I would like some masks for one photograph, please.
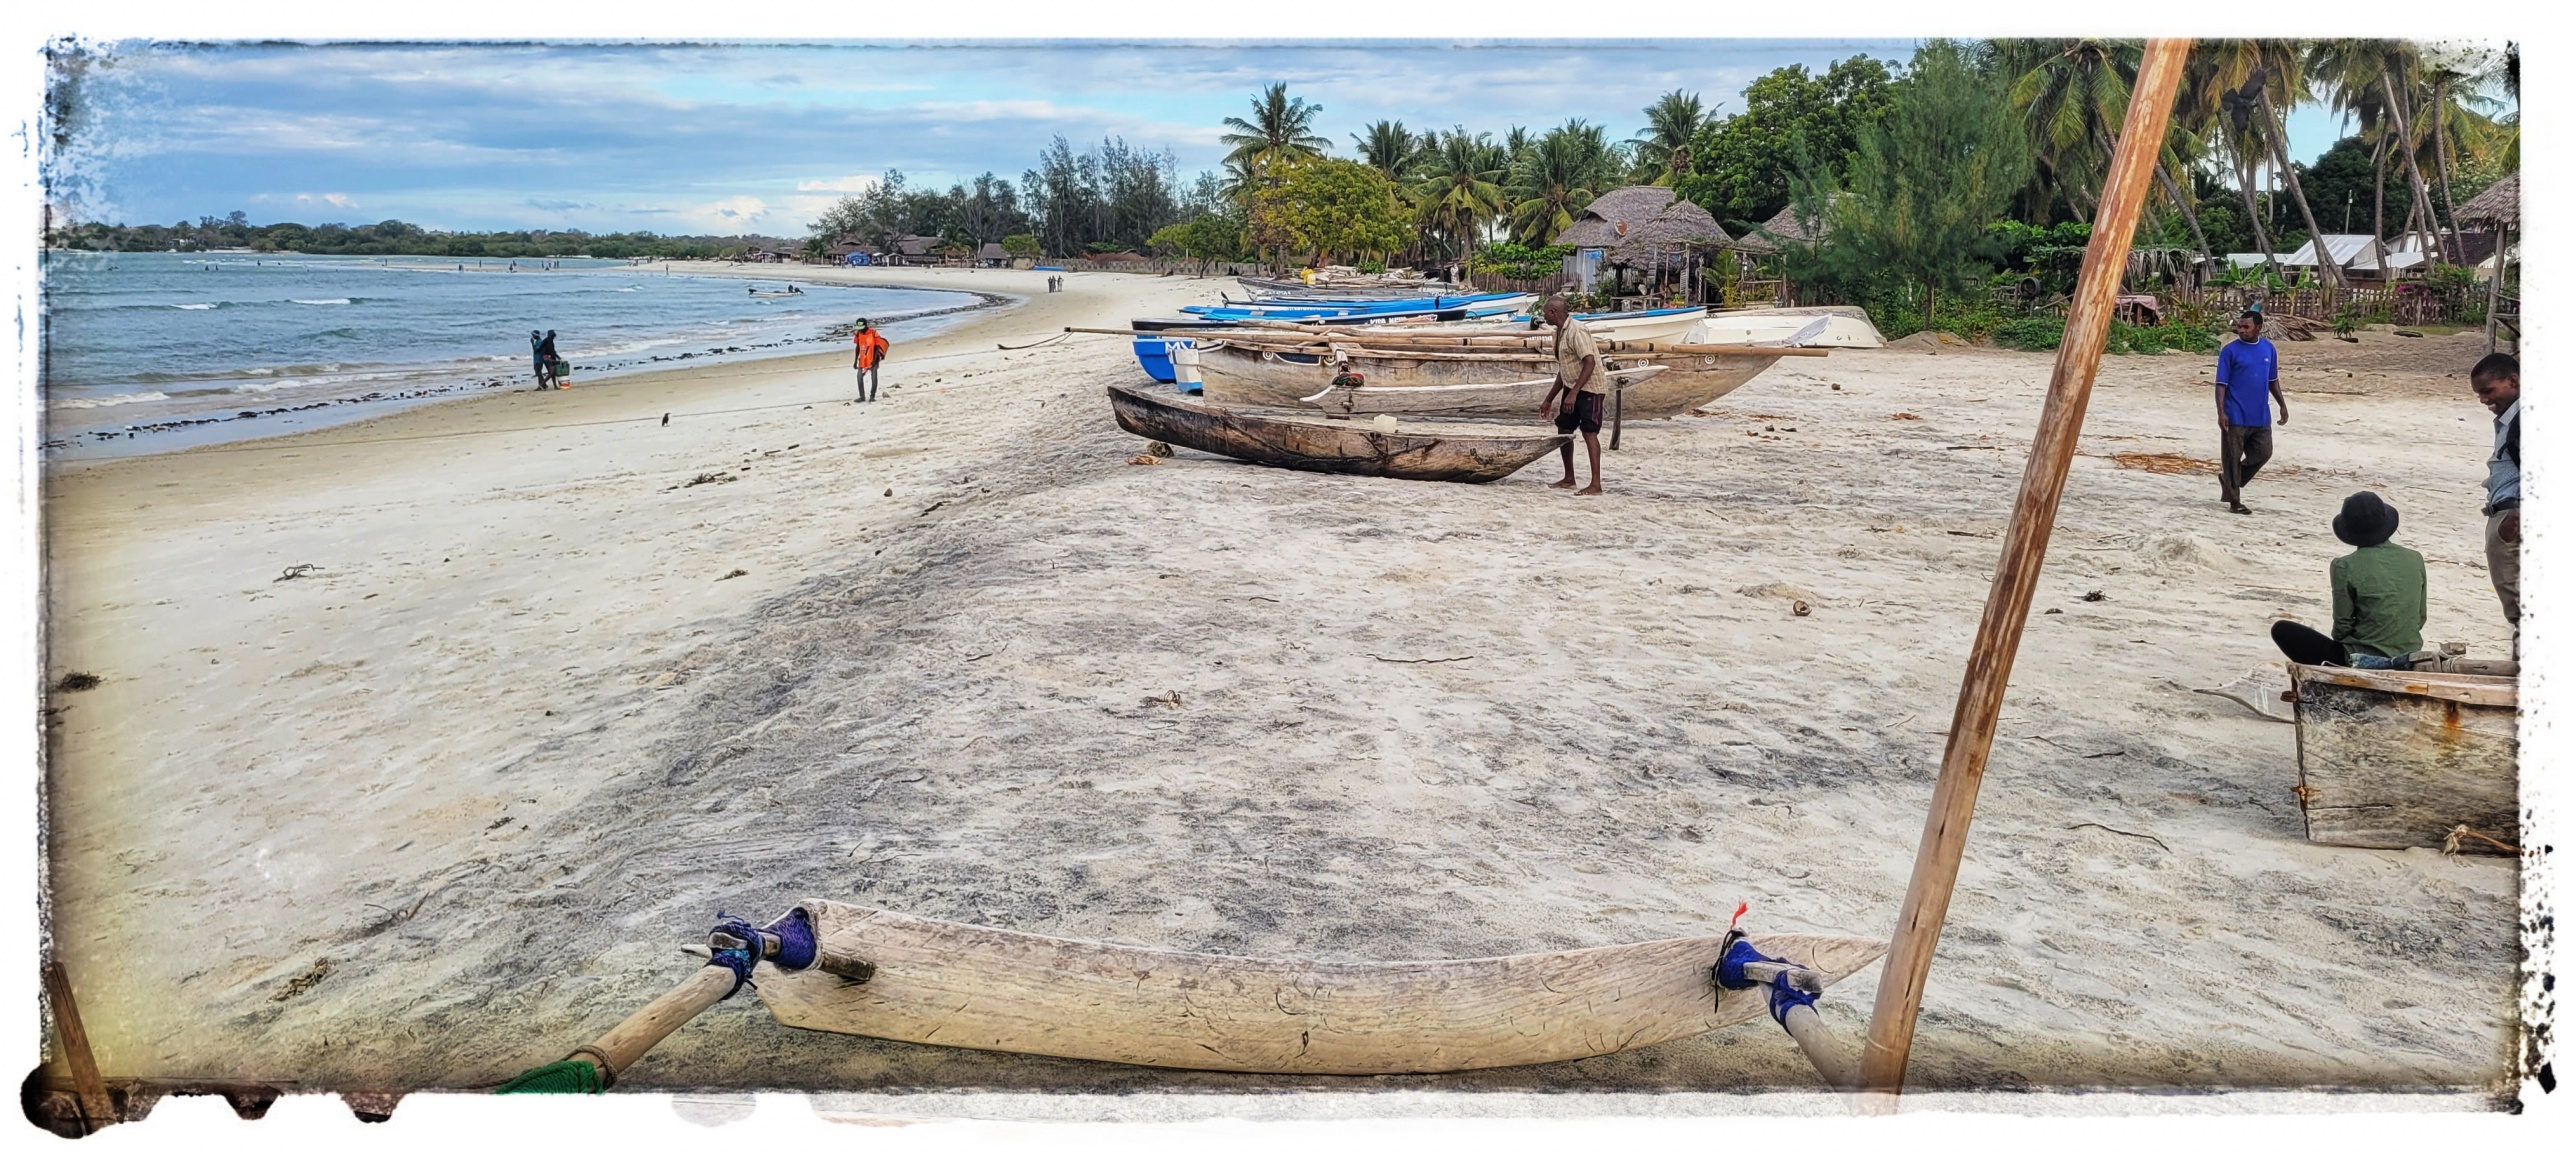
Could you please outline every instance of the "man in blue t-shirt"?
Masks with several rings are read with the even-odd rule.
[[[2221,489],[2231,512],[2246,515],[2252,512],[2241,500],[2241,490],[2272,457],[2273,442],[2269,408],[2270,397],[2275,405],[2275,424],[2289,423],[2289,410],[2278,379],[2277,355],[2273,343],[2260,338],[2261,319],[2256,312],[2243,312],[2235,322],[2236,339],[2222,346],[2215,373],[2215,392],[2222,447]]]

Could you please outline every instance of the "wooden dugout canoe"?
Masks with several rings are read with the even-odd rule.
[[[1570,1060],[1652,1045],[1751,1020],[1769,1012],[1762,992],[1716,991],[1711,974],[1723,944],[1719,937],[1682,938],[1589,949],[1450,961],[1363,963],[1274,960],[1116,946],[931,920],[858,905],[813,899],[803,904],[825,951],[860,956],[878,967],[868,982],[854,984],[814,967],[794,972],[761,965],[752,987],[784,1025],[919,1043],[1173,1068],[1255,1073],[1363,1075],[1445,1072]],[[1762,953],[1808,966],[1831,982],[1881,956],[1886,943],[1872,938],[1805,934],[1753,936]]]
[[[1303,399],[1324,390],[1342,367],[1363,375],[1365,391],[1374,394],[1398,387],[1492,384],[1522,380],[1552,364],[1552,357],[1542,352],[1440,351],[1336,344],[1331,351],[1224,338],[1199,346],[1204,399],[1215,403],[1280,408],[1298,407]],[[1665,370],[1622,391],[1626,419],[1659,419],[1681,415],[1737,390],[1777,361],[1775,352],[1765,356],[1746,353],[1613,353],[1604,355],[1604,366],[1659,365]],[[1539,396],[1503,394],[1462,410],[1467,415],[1512,419],[1535,419]]]
[[[2373,848],[2442,847],[2457,825],[2510,845],[2518,843],[2517,734],[2517,682],[2513,677],[2292,666],[2300,780],[2297,791],[2311,842]]]
[[[1552,376],[1498,383],[1377,388],[1338,385],[1301,400],[1306,404],[1330,414],[1361,416],[1381,413],[1426,416],[1465,416],[1488,412],[1535,413],[1552,386]],[[1658,364],[1606,371],[1606,384],[1594,388],[1604,394],[1637,386],[1666,369]]]
[[[1256,412],[1229,408],[1179,395],[1166,385],[1113,385],[1107,387],[1117,422],[1125,431],[1180,446],[1249,462],[1310,471],[1407,479],[1482,482],[1497,480],[1556,450],[1568,438],[1557,434],[1415,423],[1384,433],[1369,423],[1331,420],[1300,404],[1295,412]]]

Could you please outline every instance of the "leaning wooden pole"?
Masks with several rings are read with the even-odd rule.
[[[1960,692],[1920,848],[1887,957],[1860,1067],[1859,1086],[1885,1109],[1901,1090],[1922,993],[1952,892],[2020,635],[2026,621],[2100,357],[2107,345],[2116,296],[2191,40],[2151,40],[2144,54],[2066,324],[2041,419]]]

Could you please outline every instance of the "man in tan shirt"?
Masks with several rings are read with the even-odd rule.
[[[1576,495],[1601,495],[1599,436],[1604,408],[1604,378],[1600,371],[1596,340],[1584,325],[1572,318],[1560,294],[1546,297],[1542,316],[1554,331],[1555,382],[1541,404],[1541,419],[1553,418],[1557,431],[1570,437],[1578,429],[1589,452],[1591,479]],[[1564,478],[1551,487],[1575,488],[1574,449],[1569,438],[1562,448]]]

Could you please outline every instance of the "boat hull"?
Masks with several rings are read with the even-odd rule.
[[[2510,845],[2518,844],[2517,713],[2516,679],[2508,677],[2293,666],[2300,783],[2297,790],[2309,839],[2315,843],[2376,848],[2442,847],[2457,825]]]
[[[1481,483],[1501,479],[1565,444],[1562,435],[1465,433],[1419,427],[1383,433],[1369,424],[1327,419],[1302,405],[1294,412],[1252,413],[1177,395],[1163,387],[1108,385],[1117,423],[1129,433],[1248,462],[1308,471],[1410,479]]]
[[[1692,937],[1590,949],[1449,961],[1358,963],[1278,960],[1124,947],[930,920],[862,906],[813,899],[804,904],[826,952],[856,956],[878,966],[870,981],[852,985],[815,967],[791,973],[767,964],[756,969],[754,987],[778,1020],[788,1026],[938,1045],[1169,1068],[1267,1074],[1373,1075],[1449,1072],[1570,1060],[1659,1044],[1767,1015],[1764,994],[1716,990],[1710,975],[1723,944],[1720,937]],[[1880,957],[1887,943],[1873,938],[1771,933],[1750,938],[1760,952],[1808,966],[1833,982]]]
[[[1534,419],[1547,388],[1530,379],[1548,371],[1551,362],[1540,356],[1451,359],[1400,357],[1388,350],[1361,350],[1339,366],[1326,354],[1283,351],[1227,343],[1200,349],[1203,398],[1214,403],[1279,408],[1297,407],[1329,387],[1340,366],[1364,376],[1356,401],[1361,412],[1432,412],[1500,419]],[[1684,414],[1737,390],[1777,361],[1778,357],[1741,354],[1644,354],[1611,354],[1606,360],[1616,366],[1661,365],[1664,370],[1619,392],[1625,418],[1660,419]],[[1453,405],[1452,394],[1418,394],[1402,401],[1393,394],[1401,387],[1483,385],[1527,381],[1515,390],[1471,392]]]
[[[1823,308],[1749,309],[1715,314],[1700,319],[1686,330],[1685,343],[1789,344],[1796,347],[1870,349],[1883,347],[1883,339],[1863,310],[1849,305]],[[1805,332],[1819,320],[1822,327],[1809,333]]]

